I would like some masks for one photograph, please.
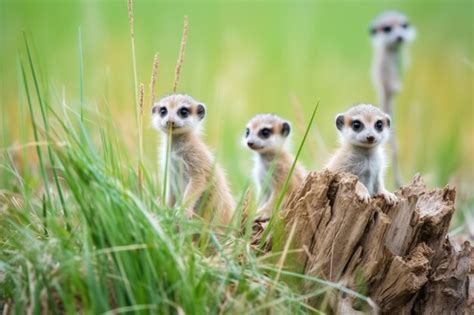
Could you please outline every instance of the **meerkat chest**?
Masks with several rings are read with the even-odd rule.
[[[264,160],[260,160],[255,163],[254,170],[254,174],[255,182],[257,187],[258,193],[260,196],[259,198],[263,201],[268,200],[273,190],[272,176],[270,168],[270,164]]]
[[[380,162],[377,156],[370,155],[368,156],[359,155],[353,159],[353,172],[366,187],[371,195],[377,192],[377,181],[378,175],[380,171]]]
[[[180,194],[184,193],[184,190],[188,182],[190,177],[189,172],[189,164],[180,152],[172,151],[170,155],[169,165],[169,179],[172,184],[172,186],[177,193]]]

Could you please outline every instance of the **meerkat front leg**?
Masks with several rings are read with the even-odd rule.
[[[207,179],[203,176],[194,176],[190,178],[185,190],[183,198],[183,203],[186,208],[186,216],[191,217],[195,214],[194,213],[195,207],[198,200],[206,190],[208,187],[208,183]]]
[[[270,196],[268,200],[257,210],[257,220],[265,220],[271,217],[276,201],[276,195],[275,191],[273,191]]]
[[[369,203],[371,196],[367,188],[364,184],[359,181],[357,181],[355,188],[355,192],[359,200],[364,202],[365,203]]]
[[[385,188],[382,174],[379,174],[378,178],[377,179],[378,183],[377,184],[378,189],[377,193],[378,193],[383,196],[383,197],[385,200],[389,205],[393,205],[397,203],[398,199],[396,195],[395,194],[390,192]]]

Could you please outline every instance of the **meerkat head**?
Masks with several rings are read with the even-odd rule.
[[[376,107],[368,104],[361,104],[351,108],[344,113],[338,114],[336,118],[336,126],[340,133],[341,137],[341,142],[350,144],[357,147],[372,148],[384,143],[390,137],[390,127],[391,123],[390,116],[386,114]]]
[[[399,48],[404,43],[412,41],[416,37],[416,32],[410,24],[406,16],[396,11],[389,11],[381,14],[375,18],[370,27],[370,32],[374,46],[378,46],[394,50]]]
[[[205,116],[206,110],[204,105],[194,100],[191,96],[178,94],[174,94],[165,97],[153,105],[152,110],[152,124],[155,129],[168,133],[170,130],[172,134],[181,134],[200,130],[201,122]]]
[[[271,153],[280,150],[284,145],[290,133],[291,129],[290,123],[275,115],[271,114],[260,114],[253,117],[247,124],[245,134],[245,142],[248,147],[258,153]]]

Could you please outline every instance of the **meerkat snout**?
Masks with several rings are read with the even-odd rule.
[[[402,43],[411,41],[416,37],[416,32],[409,22],[407,16],[395,11],[389,11],[381,14],[375,18],[370,27],[370,33],[375,46],[383,46],[390,49],[397,49]]]

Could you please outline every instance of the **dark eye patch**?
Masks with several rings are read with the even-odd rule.
[[[383,131],[383,124],[382,120],[377,120],[374,126],[377,131],[379,132]]]
[[[392,31],[392,27],[390,26],[386,26],[382,27],[383,32],[386,33],[390,33]]]
[[[407,21],[405,24],[404,22],[401,26],[401,27],[406,29],[407,28],[409,27],[409,23]]]
[[[245,135],[245,137],[248,137],[250,133],[250,132],[249,128],[246,128]]]
[[[181,107],[178,111],[178,115],[182,118],[187,118],[189,116],[190,112],[190,110],[189,109],[185,107]]]
[[[266,139],[270,137],[272,133],[272,130],[268,128],[263,128],[258,132],[258,136],[263,139]]]
[[[168,111],[166,107],[162,107],[159,109],[159,113],[161,117],[165,117],[167,115]]]
[[[351,126],[353,130],[357,132],[361,131],[364,127],[364,124],[359,120],[354,120],[353,122],[352,120]]]

